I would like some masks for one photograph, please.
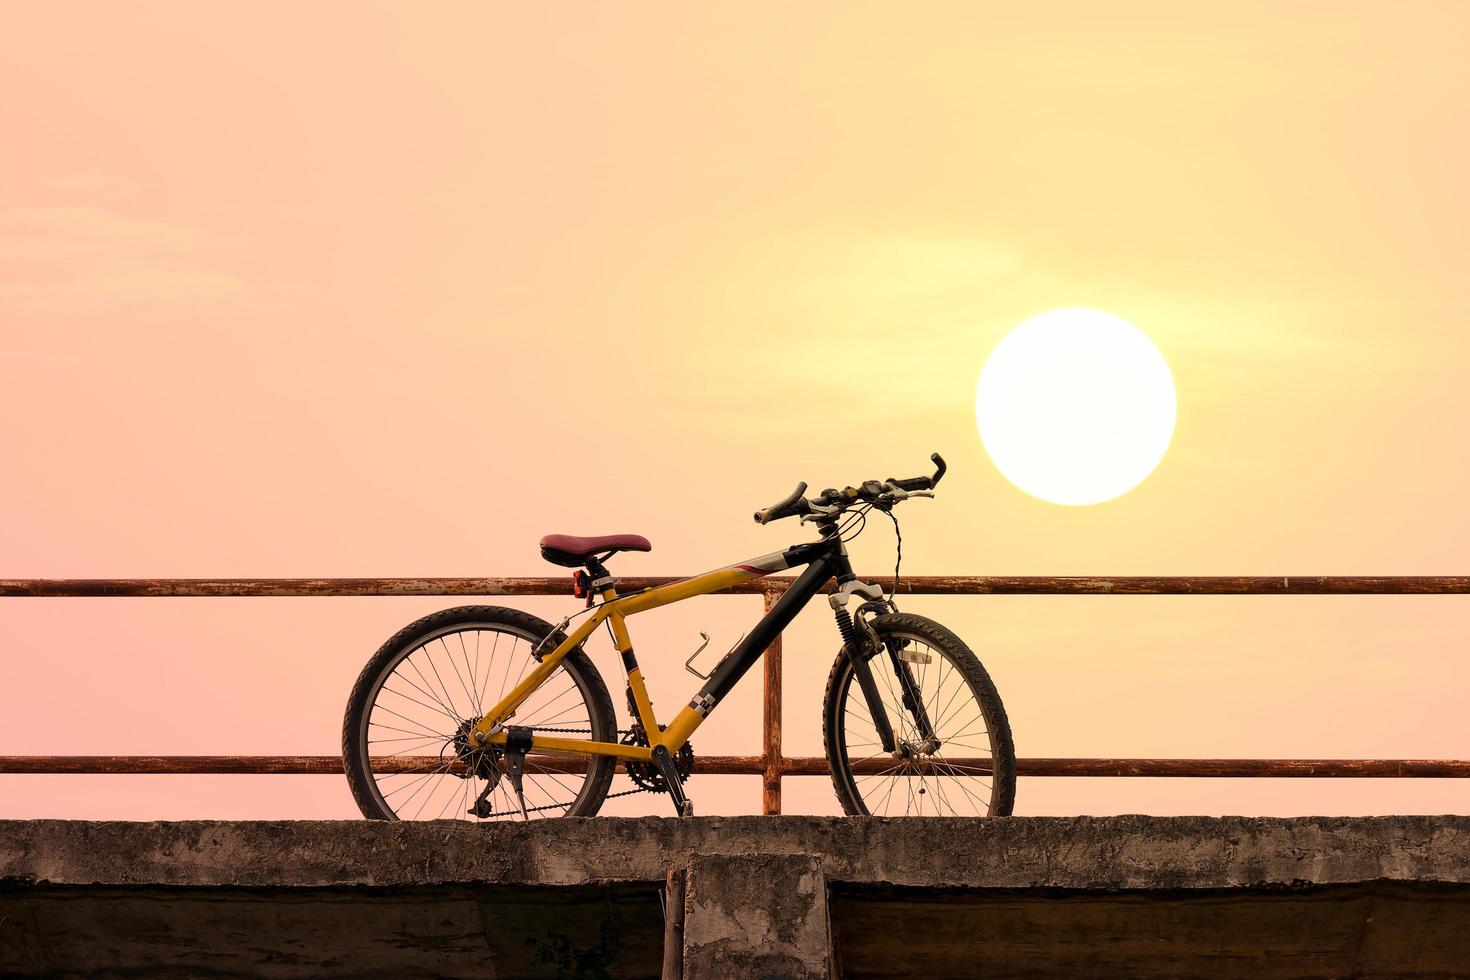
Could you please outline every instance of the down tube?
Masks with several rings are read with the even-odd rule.
[[[824,554],[810,564],[738,646],[716,666],[709,679],[690,705],[699,714],[707,716],[758,660],[778,634],[787,626],[833,574],[830,554]]]

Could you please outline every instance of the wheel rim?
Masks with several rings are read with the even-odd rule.
[[[903,705],[900,683],[887,648],[868,662],[903,758],[883,750],[869,711],[850,664],[846,665],[838,687],[838,749],[849,789],[861,812],[882,816],[989,816],[996,798],[994,778],[995,741],[978,692],[950,655],[913,632],[886,632],[884,641],[905,640],[904,650],[921,662],[926,653],[929,661],[909,664],[939,744],[936,748],[920,736],[911,713]]]
[[[536,660],[531,655],[540,637],[500,623],[455,623],[424,635],[399,652],[371,687],[359,731],[359,754],[369,790],[382,812],[401,820],[455,819],[476,822],[486,819],[522,819],[520,807],[504,773],[504,760],[492,763],[498,778],[486,798],[494,814],[481,818],[469,812],[489,783],[490,756],[465,753],[463,740],[455,740],[529,673]],[[594,700],[585,680],[563,662],[517,711],[515,723],[526,727],[570,729],[558,737],[607,740],[592,706]],[[574,811],[593,788],[587,773],[552,771],[561,767],[527,758],[522,782],[529,819],[563,816]]]

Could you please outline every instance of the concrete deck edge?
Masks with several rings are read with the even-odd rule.
[[[814,854],[831,881],[933,887],[1104,889],[1217,889],[1336,884],[1377,880],[1470,883],[1470,816],[1257,818],[1236,817],[908,818],[838,818],[787,816],[555,820],[528,824],[384,823],[363,821],[175,822],[0,821],[0,883],[11,888],[33,884],[301,887],[513,883],[564,885],[611,881],[662,881],[668,869],[687,867],[695,855]]]

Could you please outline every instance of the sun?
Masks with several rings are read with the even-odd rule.
[[[1169,446],[1176,420],[1176,393],[1168,363],[1142,330],[1120,317],[1092,309],[1064,308],[1044,313],[1022,322],[1001,339],[985,362],[976,390],[976,418],[984,448],[1003,475],[1024,492],[1052,503],[1079,506],[1111,500],[1135,488],[1155,469]]]

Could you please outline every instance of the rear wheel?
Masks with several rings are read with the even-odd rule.
[[[908,614],[889,614],[870,621],[883,647],[868,663],[895,737],[895,753],[885,751],[846,652],[839,653],[829,676],[824,711],[824,741],[837,795],[848,815],[1004,816],[1012,812],[1015,790],[1015,758],[1010,729],[999,695],[980,661],[954,633],[932,620]],[[932,738],[921,734],[912,711],[904,705],[902,684],[894,658],[910,671],[932,726]]]
[[[470,751],[466,736],[471,727],[537,664],[532,651],[549,652],[565,638],[548,623],[522,611],[492,606],[466,606],[435,613],[404,628],[382,646],[364,668],[350,695],[343,728],[344,766],[353,795],[363,814],[370,819],[407,820],[458,819],[522,819],[499,752]],[[568,654],[549,677],[517,711],[514,723],[560,737],[610,742],[617,740],[615,717],[603,680],[579,647]],[[594,816],[607,794],[616,764],[612,758],[569,755],[557,759],[538,754],[525,759],[523,786],[528,817]],[[483,795],[486,818],[471,813]]]

